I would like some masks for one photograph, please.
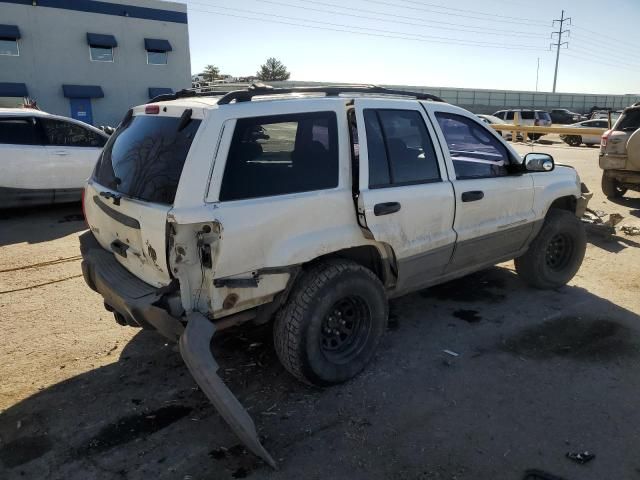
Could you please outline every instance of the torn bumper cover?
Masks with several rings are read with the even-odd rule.
[[[213,357],[210,344],[216,329],[211,321],[199,313],[191,313],[186,318],[187,324],[186,329],[179,319],[170,315],[165,309],[157,305],[167,290],[151,286],[134,276],[118,263],[113,254],[102,249],[91,232],[87,232],[80,237],[82,257],[82,269],[85,280],[89,287],[103,296],[105,303],[115,311],[143,327],[154,328],[170,339],[178,340],[181,354],[186,365],[199,386],[233,430],[251,451],[275,469],[276,463],[260,443],[254,423],[245,409],[217,374],[218,365]]]

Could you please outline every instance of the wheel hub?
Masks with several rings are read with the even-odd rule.
[[[570,259],[573,249],[572,241],[566,235],[558,234],[552,238],[547,247],[545,257],[547,266],[554,270],[560,270],[566,266]]]
[[[366,339],[367,335],[363,333],[370,327],[370,317],[369,310],[365,302],[358,297],[351,296],[339,300],[335,303],[323,319],[321,326],[321,349],[327,357],[336,360],[346,361],[359,353],[364,343],[362,338]]]

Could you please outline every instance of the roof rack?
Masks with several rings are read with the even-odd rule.
[[[219,105],[225,105],[231,103],[232,101],[241,102],[251,101],[253,97],[257,96],[278,95],[296,93],[323,93],[327,96],[337,96],[344,93],[378,94],[394,96],[402,96],[413,97],[419,100],[429,100],[439,102],[445,101],[434,95],[426,93],[389,89],[373,85],[352,85],[330,86],[297,87],[285,88],[275,88],[271,86],[260,83],[255,83],[246,89],[228,92],[216,103]]]
[[[157,103],[157,102],[174,100],[182,98],[199,97],[219,96],[223,96],[229,93],[229,91],[217,91],[213,90],[204,92],[198,92],[192,89],[183,89],[174,93],[168,94],[162,94],[152,98],[148,103]]]

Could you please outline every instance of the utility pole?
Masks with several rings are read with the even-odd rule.
[[[558,69],[560,49],[563,44],[568,46],[568,42],[562,42],[562,36],[566,33],[570,33],[570,30],[563,30],[564,23],[568,21],[571,26],[571,18],[564,18],[564,10],[562,10],[561,19],[554,19],[552,25],[553,27],[558,21],[559,25],[559,31],[555,32],[552,32],[551,36],[552,40],[554,35],[558,35],[558,43],[552,43],[551,46],[557,47],[556,59],[554,76],[553,87],[553,91],[555,94],[556,89]]]
[[[540,62],[540,58],[538,56],[537,61],[536,79],[536,85],[535,90],[537,93],[538,89],[539,71]]]

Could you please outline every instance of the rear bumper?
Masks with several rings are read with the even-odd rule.
[[[85,281],[90,288],[103,296],[106,305],[124,317],[127,322],[145,328],[155,329],[169,339],[177,341],[184,330],[183,323],[160,305],[163,296],[177,289],[171,286],[160,288],[153,287],[133,275],[117,262],[113,254],[104,250],[98,243],[93,234],[89,231],[80,236],[80,246],[83,259],[81,265]]]

